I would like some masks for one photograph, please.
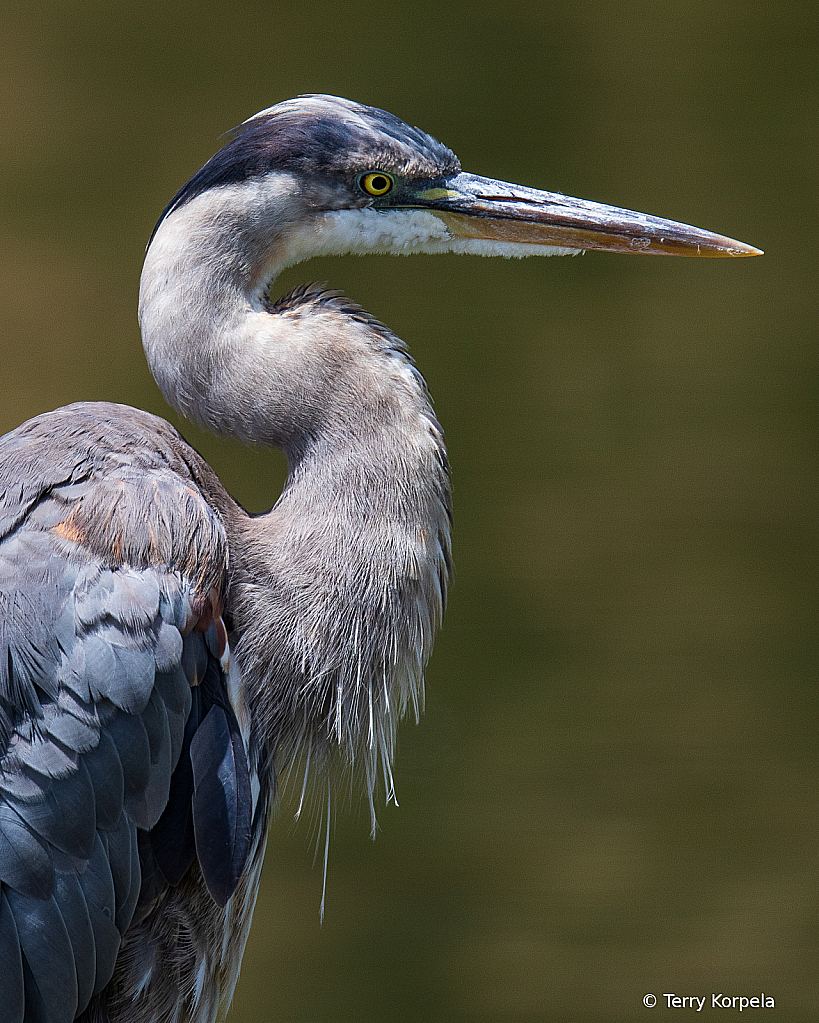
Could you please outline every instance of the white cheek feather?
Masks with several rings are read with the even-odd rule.
[[[355,210],[343,210],[327,213],[292,233],[288,239],[287,251],[288,261],[297,262],[319,254],[332,255],[378,253],[405,254],[454,252],[488,256],[523,257],[535,255],[559,255],[576,254],[582,250],[555,246],[459,237],[451,234],[444,221],[433,213],[422,210],[379,211],[366,208]]]

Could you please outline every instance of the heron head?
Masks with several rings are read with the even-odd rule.
[[[233,185],[261,194],[273,203],[278,230],[288,237],[287,252],[277,251],[276,270],[310,255],[352,252],[433,252],[452,251],[519,256],[576,252],[587,249],[643,254],[726,256],[759,254],[759,250],[729,238],[666,219],[462,172],[457,156],[431,136],[383,110],[329,95],[307,95],[279,103],[254,115],[229,134],[231,139],[180,191],[163,213],[164,218],[205,192]]]

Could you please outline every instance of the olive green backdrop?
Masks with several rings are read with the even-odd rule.
[[[312,864],[315,836],[286,801],[274,821],[259,904],[232,1013],[233,1021],[620,1021],[668,1019],[665,995],[712,995],[773,996],[777,1020],[813,1021],[817,1002],[817,495],[817,17],[815,4],[676,0],[447,5],[229,2],[115,3],[9,3],[0,17],[0,359],[0,429],[71,400],[108,398],[170,415],[144,364],[135,318],[143,246],[165,202],[219,145],[219,135],[262,107],[304,91],[334,92],[385,108],[430,131],[457,151],[467,170],[671,217],[737,237],[767,250],[758,260],[677,260],[601,255],[521,262],[448,256],[319,260],[288,271],[279,290],[306,280],[330,280],[406,338],[431,387],[448,439],[454,471],[456,573],[449,613],[428,673],[427,716],[401,731],[397,769],[399,808],[383,808],[375,844],[357,801],[338,817],[331,847],[326,921],[319,926],[321,868]],[[235,495],[254,511],[273,503],[283,476],[282,458],[213,440],[183,425]]]

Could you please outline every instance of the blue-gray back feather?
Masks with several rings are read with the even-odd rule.
[[[75,406],[36,418],[0,441],[0,960],[3,964],[3,1019],[15,1023],[69,1023],[83,1012],[111,981],[123,936],[170,882],[156,867],[148,835],[176,792],[176,811],[193,819],[194,786],[190,750],[203,716],[198,683],[208,677],[205,710],[223,702],[235,727],[226,724],[227,746],[213,747],[205,732],[195,748],[214,749],[229,766],[230,812],[214,824],[221,832],[209,846],[209,872],[222,898],[229,897],[247,855],[235,834],[250,806],[246,753],[225,690],[220,663],[205,639],[227,581],[227,537],[222,516],[209,498],[213,475],[167,423],[131,409],[102,403]],[[189,841],[183,874],[196,860],[196,842]],[[237,798],[248,801],[243,812],[235,806]],[[181,757],[180,783],[173,780]]]

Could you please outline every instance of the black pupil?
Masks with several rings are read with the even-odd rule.
[[[370,180],[370,185],[373,190],[378,192],[386,190],[389,185],[388,179],[382,175],[375,175]]]

